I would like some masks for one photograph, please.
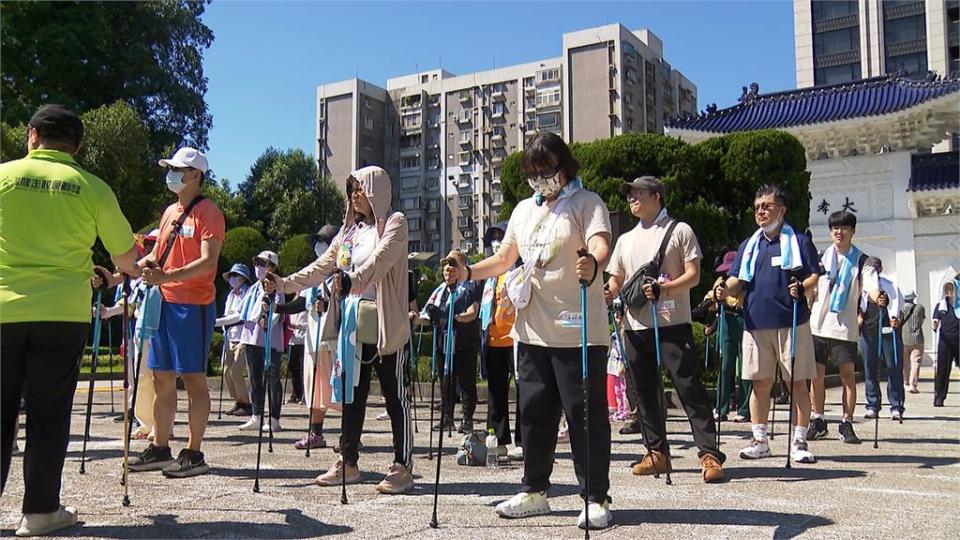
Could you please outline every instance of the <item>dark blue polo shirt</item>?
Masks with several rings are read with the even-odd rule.
[[[934,311],[932,318],[940,321],[939,332],[939,339],[943,340],[947,342],[952,342],[956,343],[960,335],[960,322],[954,313],[952,304],[947,306],[946,310],[940,309],[939,302]]]
[[[746,285],[746,306],[744,310],[745,328],[749,330],[788,328],[792,325],[793,300],[789,293],[790,274],[778,265],[773,267],[773,259],[780,256],[780,235],[771,241],[761,234],[757,247],[758,251],[754,279]],[[817,251],[812,241],[804,234],[798,232],[797,236],[803,265],[794,271],[797,278],[803,280],[813,274],[818,274],[820,263]],[[737,277],[746,245],[749,238],[740,245],[735,259],[727,276]],[[802,299],[798,302],[797,324],[801,325],[809,320],[810,312],[806,301]]]
[[[454,320],[454,330],[456,337],[455,346],[457,350],[472,349],[478,348],[480,344],[480,325],[479,316],[475,320],[463,323]],[[484,283],[483,281],[466,281],[459,284],[457,288],[457,297],[454,304],[454,314],[459,315],[466,311],[469,306],[476,302],[480,302]],[[440,352],[444,350],[443,346],[447,328],[448,306],[449,293],[444,289],[439,304],[439,312],[442,323],[438,329],[438,345]]]

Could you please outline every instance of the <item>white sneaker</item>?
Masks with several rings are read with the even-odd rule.
[[[77,523],[77,512],[76,508],[70,507],[65,507],[61,505],[58,510],[48,513],[42,513],[24,514],[21,520],[20,525],[15,534],[19,537],[40,536],[71,526]]]
[[[609,527],[612,521],[612,514],[609,509],[609,500],[601,504],[590,502],[588,506],[589,515],[590,529],[603,529]],[[577,526],[582,529],[586,529],[586,514],[584,510],[581,510],[577,522]]]
[[[523,448],[520,446],[516,446],[507,453],[508,459],[514,461],[523,461]]]
[[[807,441],[795,440],[792,445],[791,456],[794,462],[808,464],[816,463],[816,458],[808,449]]]
[[[865,419],[873,419],[877,418],[877,411],[868,408],[865,413],[864,416]]]
[[[902,420],[902,413],[898,411],[894,410],[893,409],[890,413],[890,419],[898,421]]]
[[[522,518],[549,514],[551,511],[545,492],[534,492],[532,493],[522,492],[497,505],[495,510],[498,516],[505,518]]]
[[[282,431],[282,428],[280,424],[279,419],[271,417],[270,422],[270,428],[274,434],[275,433]]]
[[[248,421],[243,424],[239,426],[239,430],[243,431],[247,431],[258,430],[260,425],[261,420],[259,415],[252,415]]]
[[[384,420],[389,420],[390,418],[389,414],[386,410],[379,415],[378,415],[376,419],[381,421]]]
[[[740,457],[744,459],[757,459],[769,457],[772,455],[770,451],[768,440],[760,441],[753,439],[750,446],[741,450],[740,453]]]

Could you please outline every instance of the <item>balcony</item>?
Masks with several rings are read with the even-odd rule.
[[[468,151],[460,151],[458,157],[458,163],[461,167],[465,166],[469,166],[472,162],[472,153]]]
[[[505,140],[505,134],[503,130],[499,130],[493,131],[491,138],[492,143],[500,145],[504,144]]]
[[[459,200],[458,208],[462,211],[468,211],[472,210],[473,202],[471,196],[461,196]]]
[[[536,86],[531,84],[532,85],[529,85],[524,87],[524,91],[525,95],[534,95],[536,92]]]
[[[463,216],[458,217],[457,222],[458,228],[462,230],[469,229],[472,225],[472,220],[468,217]]]
[[[493,101],[506,101],[506,96],[505,91],[501,88],[496,88],[491,93],[491,97]]]
[[[468,124],[472,122],[472,117],[473,115],[471,110],[465,109],[457,116],[457,124]]]
[[[471,96],[469,91],[461,91],[459,94],[459,102],[462,103],[467,103],[471,100]]]
[[[418,156],[420,151],[420,146],[407,146],[405,147],[400,147],[399,152],[401,156]]]

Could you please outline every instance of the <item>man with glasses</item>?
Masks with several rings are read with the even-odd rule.
[[[810,398],[813,405],[812,418],[808,434],[810,440],[823,438],[828,434],[827,423],[824,417],[825,401],[825,388],[824,384],[827,362],[832,361],[838,368],[843,388],[842,419],[838,429],[841,440],[848,444],[857,444],[861,442],[854,431],[852,423],[857,397],[855,374],[855,361],[858,355],[857,345],[860,335],[858,320],[858,306],[863,288],[863,272],[866,255],[851,242],[856,230],[856,215],[845,210],[830,214],[828,221],[832,242],[820,258],[823,273],[819,278],[816,299],[812,307],[811,328],[813,336],[817,375],[811,381]]]
[[[745,326],[748,332],[744,334],[742,378],[753,382],[753,391],[750,404],[753,438],[751,446],[741,450],[740,457],[746,459],[757,459],[771,456],[766,425],[770,407],[770,395],[776,363],[780,363],[783,381],[793,381],[794,414],[795,423],[791,453],[793,460],[799,463],[815,463],[815,456],[808,450],[806,435],[810,414],[810,404],[806,381],[816,376],[813,341],[809,321],[811,315],[803,291],[816,285],[819,272],[819,262],[816,249],[807,235],[793,229],[785,220],[788,209],[786,195],[780,187],[765,184],[757,190],[754,203],[754,214],[758,230],[741,244],[725,283],[718,286],[715,292],[719,300],[746,289]],[[793,316],[796,308],[795,367],[791,363]],[[791,378],[791,368],[796,370]]]
[[[699,376],[699,361],[694,353],[690,296],[690,291],[699,281],[702,254],[696,237],[691,227],[670,217],[665,207],[665,188],[659,178],[644,176],[621,186],[621,191],[627,196],[632,214],[639,219],[638,225],[618,239],[609,263],[609,296],[616,297],[627,281],[657,256],[662,242],[666,243],[657,279],[642,286],[648,302],[642,307],[627,306],[624,319],[624,345],[629,367],[636,382],[640,413],[645,429],[647,453],[642,460],[631,467],[634,475],[648,475],[667,472],[669,465],[664,416],[660,395],[657,345],[664,366],[669,372],[688,417],[697,447],[704,482],[712,483],[724,480],[722,465],[726,458],[716,444],[716,428],[708,395]],[[654,315],[659,325],[659,345],[654,336]],[[654,301],[658,312],[653,314]]]
[[[139,261],[144,282],[150,286],[159,286],[162,296],[158,327],[150,341],[147,365],[154,373],[155,397],[154,401],[155,441],[128,465],[132,472],[161,470],[166,477],[182,478],[203,474],[209,469],[200,450],[210,411],[210,400],[206,375],[208,358],[216,315],[214,280],[225,227],[223,214],[213,201],[200,196],[208,165],[207,158],[197,150],[185,147],[178,150],[172,158],[159,160],[159,165],[167,170],[166,181],[167,188],[177,194],[178,200],[165,209],[160,222],[160,235],[153,251]],[[174,461],[168,442],[177,406],[176,379],[178,375],[184,383],[189,399],[189,443]],[[163,261],[169,241],[173,245]]]

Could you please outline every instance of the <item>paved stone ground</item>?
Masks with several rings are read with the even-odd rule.
[[[553,475],[552,516],[506,522],[494,516],[493,505],[515,493],[523,470],[517,465],[505,465],[495,471],[455,466],[449,447],[443,463],[438,530],[429,529],[435,462],[425,459],[429,409],[418,408],[417,489],[411,496],[378,496],[373,487],[390,464],[392,454],[388,422],[374,420],[383,409],[375,404],[368,412],[361,463],[364,484],[348,487],[349,506],[339,504],[339,490],[313,486],[312,478],[335,459],[331,449],[316,450],[309,459],[291,446],[303,429],[307,411],[300,405],[284,405],[283,432],[277,434],[274,453],[264,453],[260,494],[251,491],[256,453],[256,433],[237,431],[234,417],[211,421],[204,450],[213,469],[210,475],[184,480],[168,480],[155,473],[131,476],[131,507],[122,508],[120,484],[121,427],[110,420],[109,392],[97,391],[86,475],[78,475],[85,394],[78,391],[62,494],[64,502],[79,507],[82,526],[65,531],[65,536],[107,538],[298,538],[340,535],[355,538],[452,538],[457,537],[582,538],[574,523],[580,509],[568,446],[560,446]],[[674,486],[665,486],[662,480],[632,477],[627,468],[641,449],[635,437],[613,435],[611,478],[616,525],[592,536],[608,538],[892,538],[960,538],[960,513],[957,509],[960,477],[960,396],[955,389],[944,408],[932,408],[932,380],[925,379],[920,395],[908,395],[906,420],[902,425],[882,418],[879,447],[842,445],[836,438],[836,424],[830,424],[831,439],[810,444],[820,463],[784,470],[785,436],[778,436],[772,444],[777,457],[752,463],[737,458],[737,450],[747,441],[748,427],[724,423],[723,448],[729,455],[727,484],[703,485],[687,421],[674,409],[669,426],[675,461]],[[17,524],[22,493],[22,457],[15,457],[7,490],[0,502],[0,526],[5,537]],[[185,396],[182,392],[176,434],[186,434]],[[828,393],[828,415],[840,408],[837,388]],[[335,439],[340,430],[338,417],[328,420],[328,439]],[[865,439],[872,434],[872,424],[861,420],[857,430]],[[785,414],[778,421],[778,432],[783,433]],[[173,443],[175,454],[185,441],[178,439]],[[486,412],[481,404],[478,419]]]

